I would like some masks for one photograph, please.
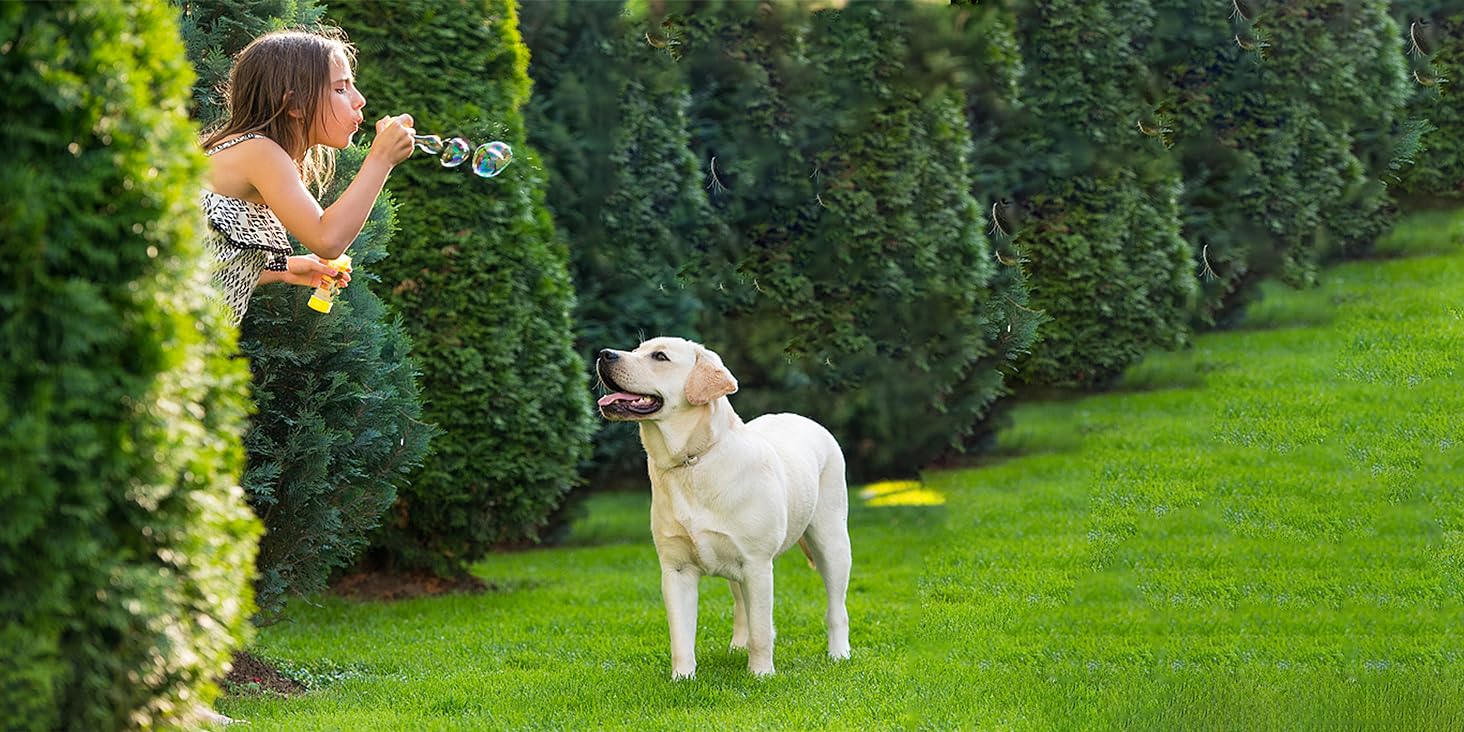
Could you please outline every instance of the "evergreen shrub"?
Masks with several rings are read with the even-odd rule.
[[[1320,71],[1315,64],[1308,71],[1320,88],[1315,92],[1319,107],[1333,139],[1343,142],[1348,161],[1341,194],[1323,207],[1323,222],[1329,238],[1322,258],[1355,257],[1370,252],[1376,240],[1395,223],[1397,207],[1388,183],[1416,157],[1419,126],[1407,117],[1406,104],[1412,92],[1406,69],[1403,39],[1389,12],[1389,0],[1336,0],[1330,3],[1316,3],[1311,16],[1325,21],[1326,36],[1332,40],[1337,64],[1332,72]]]
[[[5,90],[6,163],[0,167],[0,431],[0,675],[0,715],[7,730],[197,728],[195,713],[217,693],[213,683],[249,633],[253,604],[249,586],[259,528],[238,487],[247,380],[244,363],[230,358],[235,338],[224,312],[210,300],[197,198],[205,165],[185,109],[192,80],[171,8],[152,0],[123,3],[7,3],[0,6],[0,83]]]
[[[309,289],[279,285],[256,290],[241,330],[240,347],[250,360],[257,411],[244,440],[249,459],[243,482],[251,503],[267,528],[259,548],[257,602],[262,614],[280,613],[286,595],[308,595],[324,590],[331,574],[353,564],[367,547],[369,533],[381,525],[411,471],[422,464],[435,429],[421,421],[422,407],[416,369],[403,319],[387,312],[383,301],[370,289],[381,285],[373,270],[387,257],[386,244],[391,239],[392,209],[385,196],[375,205],[364,229],[349,248],[354,267],[352,284],[338,295],[330,313],[320,314],[308,307]],[[351,147],[340,156],[333,192],[321,202],[326,206],[347,186],[366,153]]]
[[[1141,45],[1162,83],[1160,114],[1155,123],[1180,160],[1186,182],[1182,199],[1186,235],[1196,245],[1202,292],[1196,315],[1201,325],[1225,324],[1255,296],[1260,280],[1279,276],[1294,284],[1309,284],[1323,255],[1363,253],[1390,223],[1394,207],[1387,184],[1415,149],[1419,126],[1402,115],[1407,90],[1397,30],[1380,1],[1315,3],[1305,7],[1253,2],[1225,7],[1199,0],[1152,0],[1158,20]]]
[[[1151,348],[1174,348],[1187,343],[1189,314],[1196,287],[1189,243],[1181,236],[1178,200],[1182,187],[1178,169],[1159,138],[1144,134],[1139,124],[1153,117],[1153,106],[1144,96],[1145,69],[1131,42],[1153,22],[1148,0],[1096,3],[1063,0],[1055,2],[1016,2],[1017,35],[1023,51],[1023,99],[1028,117],[1007,141],[1020,152],[1010,193],[1023,221],[1012,235],[1029,277],[1033,307],[1051,317],[1018,377],[1029,383],[1090,388],[1104,386]]]
[[[784,7],[750,18],[733,4],[687,7],[672,26],[691,71],[694,92],[693,129],[699,159],[719,161],[710,200],[728,235],[712,241],[702,288],[715,307],[701,327],[738,376],[742,388],[733,400],[746,419],[768,412],[791,411],[817,418],[842,441],[854,480],[909,475],[964,442],[1003,387],[1003,368],[1032,338],[1032,322],[1025,319],[1020,279],[999,276],[979,203],[973,198],[972,141],[961,90],[940,68],[941,55],[908,39],[924,37],[951,15],[908,6],[856,3],[804,17]]]
[[[277,618],[288,595],[307,595],[323,590],[331,573],[352,564],[366,548],[368,532],[379,526],[411,469],[420,465],[434,430],[420,421],[421,401],[409,340],[400,317],[389,314],[371,287],[381,287],[373,269],[386,256],[393,223],[389,192],[377,199],[364,229],[350,247],[356,279],[337,298],[331,313],[322,315],[306,307],[310,290],[278,284],[256,289],[243,323],[239,346],[250,360],[257,411],[245,438],[248,462],[243,482],[251,503],[267,527],[258,556],[257,603],[263,620]],[[312,2],[242,6],[234,2],[194,3],[184,6],[182,30],[200,74],[195,88],[196,116],[210,124],[226,114],[222,98],[211,93],[227,80],[228,67],[212,61],[229,60],[260,33],[282,28],[311,28],[324,11]],[[339,154],[333,187],[320,202],[326,207],[352,181],[365,153],[354,146]],[[256,16],[255,11],[281,15]]]
[[[413,113],[418,132],[508,142],[516,160],[501,176],[484,181],[465,166],[447,170],[421,154],[397,167],[387,185],[398,204],[395,253],[376,268],[391,295],[385,298],[406,324],[422,373],[425,419],[443,430],[425,464],[400,491],[389,521],[374,535],[375,559],[399,566],[454,572],[501,542],[532,540],[578,479],[578,467],[588,456],[593,425],[587,367],[574,351],[571,314],[575,304],[564,245],[557,240],[544,200],[545,174],[535,152],[525,144],[522,109],[528,98],[527,51],[518,34],[515,4],[507,0],[467,3],[390,1],[333,3],[330,13],[359,49],[358,82],[375,114]]]
[[[1409,78],[1413,85],[1407,110],[1413,119],[1427,121],[1429,131],[1423,136],[1413,164],[1400,171],[1399,192],[1414,206],[1431,205],[1438,202],[1455,203],[1464,195],[1464,94],[1458,86],[1464,83],[1464,10],[1456,0],[1400,0],[1391,4],[1399,25],[1409,67]]]
[[[667,335],[696,339],[695,323],[701,300],[682,274],[714,227],[689,142],[688,119],[691,92],[683,70],[665,50],[654,47],[627,22],[618,3],[539,2],[522,5],[522,26],[530,52],[534,94],[525,110],[529,141],[541,154],[548,177],[546,196],[559,235],[568,245],[577,295],[575,317],[578,354],[589,364],[603,347],[630,348],[644,338]],[[606,424],[596,432],[593,472],[596,482],[627,477],[644,482],[644,458],[634,424]]]
[[[1195,319],[1201,328],[1224,322],[1255,296],[1260,279],[1274,272],[1280,261],[1267,223],[1261,153],[1280,154],[1275,148],[1264,152],[1255,146],[1257,120],[1249,114],[1261,83],[1262,54],[1240,47],[1235,38],[1255,47],[1264,41],[1238,34],[1232,24],[1234,9],[1201,0],[1152,0],[1156,18],[1148,37],[1141,41],[1160,90],[1157,112],[1147,123],[1179,160],[1184,183],[1181,198],[1183,233],[1194,249],[1193,271],[1200,275]]]

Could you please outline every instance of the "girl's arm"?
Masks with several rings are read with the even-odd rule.
[[[345,288],[351,279],[350,268],[343,269],[338,272],[326,264],[316,255],[287,257],[287,270],[283,272],[268,270],[262,272],[259,284],[282,283],[310,287],[318,286],[323,276],[339,277],[339,286]]]
[[[358,173],[338,199],[324,211],[300,178],[299,170],[286,152],[277,145],[260,145],[260,154],[253,158],[246,175],[265,203],[301,243],[322,259],[334,259],[342,253],[360,232],[392,168],[411,154],[413,147],[412,119],[408,114],[394,118],[388,117],[376,122],[377,136]]]

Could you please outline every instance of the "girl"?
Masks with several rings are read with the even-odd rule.
[[[322,261],[338,258],[359,233],[392,168],[413,151],[413,118],[409,115],[385,117],[375,123],[377,136],[355,179],[330,207],[323,210],[306,186],[307,180],[322,191],[333,171],[334,150],[348,146],[363,120],[364,98],[354,85],[354,49],[342,40],[314,33],[288,31],[269,33],[254,40],[237,56],[228,84],[226,121],[203,142],[211,165],[202,202],[209,223],[211,248],[217,260],[213,279],[232,310],[236,326],[242,321],[250,295],[259,283],[280,282],[310,287],[337,272]],[[293,235],[314,254],[294,257],[285,231]],[[340,272],[341,285],[350,280],[349,271]]]

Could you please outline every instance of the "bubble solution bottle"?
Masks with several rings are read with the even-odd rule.
[[[333,299],[339,289],[337,277],[323,276],[319,285],[312,294],[308,303],[309,307],[322,313],[328,313],[333,305]],[[345,253],[338,257],[324,263],[338,273],[342,270],[349,270],[351,266],[351,257]]]

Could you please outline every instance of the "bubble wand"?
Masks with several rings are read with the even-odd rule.
[[[437,135],[414,135],[414,141],[418,149],[426,153],[439,156],[439,161],[443,167],[451,168],[456,167],[468,160],[471,152],[472,169],[475,174],[485,178],[497,177],[512,161],[513,156],[510,146],[500,141],[491,141],[478,146],[475,150],[468,141],[460,137],[451,138],[445,141]]]

